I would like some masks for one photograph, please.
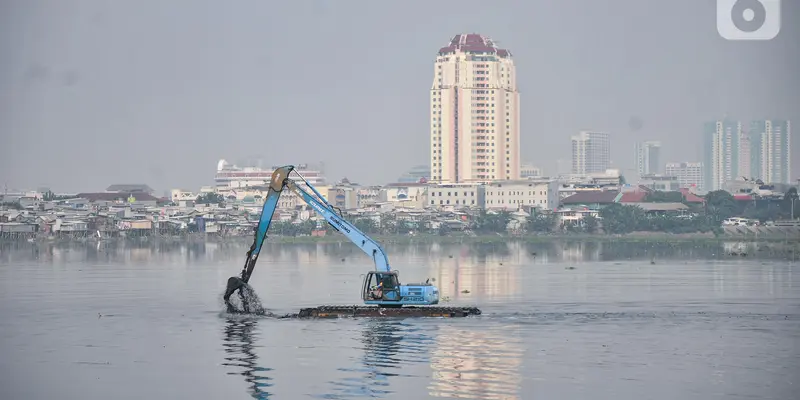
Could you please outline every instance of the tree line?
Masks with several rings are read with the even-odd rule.
[[[547,233],[560,231],[572,232],[597,233],[601,226],[603,232],[611,234],[623,234],[638,231],[665,232],[670,233],[719,232],[723,221],[732,217],[740,217],[758,220],[762,223],[771,220],[788,219],[800,217],[800,204],[796,188],[791,188],[782,199],[755,199],[751,202],[736,201],[731,194],[723,190],[709,192],[705,197],[705,204],[700,205],[688,203],[679,192],[654,192],[644,200],[652,202],[682,202],[690,208],[687,214],[649,214],[634,204],[628,205],[613,203],[597,211],[599,218],[591,215],[586,215],[580,223],[568,223],[558,224],[556,215],[543,213],[530,216],[527,229],[531,232]]]
[[[430,215],[418,221],[405,220],[392,213],[387,213],[378,218],[344,216],[358,229],[369,235],[400,235],[412,232],[445,235],[462,228],[478,234],[506,234],[510,228],[519,232],[536,233],[594,233],[621,234],[639,231],[674,233],[720,232],[723,220],[736,216],[764,221],[791,218],[792,206],[794,201],[794,218],[800,217],[800,202],[796,188],[791,188],[782,200],[757,199],[751,202],[736,201],[730,193],[720,190],[708,193],[705,198],[706,202],[700,205],[686,202],[682,194],[678,192],[655,192],[648,195],[645,202],[682,202],[690,208],[688,214],[651,214],[636,206],[616,203],[609,204],[598,211],[598,217],[588,215],[578,222],[559,223],[557,214],[549,212],[534,212],[518,225],[512,224],[513,214],[508,211],[488,212],[484,210],[477,210],[463,226],[450,226]],[[285,236],[311,235],[314,230],[323,229],[331,233],[336,231],[322,219],[298,222],[272,221],[269,233]],[[224,201],[222,196],[209,193],[204,195],[203,201],[213,203]]]

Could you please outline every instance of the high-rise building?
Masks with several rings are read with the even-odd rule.
[[[635,153],[637,169],[640,176],[644,175],[659,174],[661,173],[660,155],[661,149],[661,143],[658,141],[646,141],[644,142],[637,142],[635,145]]]
[[[750,162],[750,144],[748,134],[743,131],[741,122],[725,119],[705,123],[703,139],[704,145],[704,166],[706,190],[711,191],[722,189],[726,181],[730,181],[742,177],[750,178],[751,173]]]
[[[519,93],[517,89],[515,66],[510,51],[496,47],[492,40],[479,34],[458,34],[453,37],[447,46],[439,49],[434,66],[434,76],[431,93],[431,181],[446,184],[519,179],[520,165]]]
[[[605,172],[610,166],[610,142],[608,133],[588,131],[581,131],[578,135],[572,136],[572,174],[587,174]]]
[[[702,162],[681,162],[679,163],[667,163],[665,169],[665,175],[669,176],[676,177],[680,188],[693,188],[699,191],[705,191],[704,178],[704,167]]]
[[[760,179],[766,183],[776,183],[791,184],[791,125],[789,120],[761,120],[752,122],[750,127],[751,159],[751,178]]]

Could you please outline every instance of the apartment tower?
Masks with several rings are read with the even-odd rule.
[[[660,174],[661,172],[660,156],[661,148],[661,143],[657,141],[646,141],[635,144],[635,153],[638,175]]]
[[[772,184],[776,183],[791,184],[791,125],[789,120],[762,120],[752,122],[750,127],[751,159],[751,178],[760,179],[766,183]]]
[[[578,135],[572,136],[572,173],[584,175],[588,174],[604,172],[610,167],[610,141],[608,133],[600,132],[582,131]]]
[[[741,122],[725,119],[706,123],[704,131],[704,167],[706,191],[721,190],[726,182],[742,177],[751,178],[750,145],[748,134],[743,131]]]
[[[431,181],[435,183],[483,183],[498,180],[520,179],[520,165],[519,94],[517,87],[515,68],[510,51],[498,48],[488,37],[473,33],[455,35],[446,47],[439,49],[434,66],[434,76],[431,93]]]

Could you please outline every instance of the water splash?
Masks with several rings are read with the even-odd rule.
[[[248,314],[262,316],[270,316],[274,315],[264,307],[259,297],[253,288],[247,284],[243,284],[234,295],[230,296],[230,301],[227,307],[227,312],[233,314]]]

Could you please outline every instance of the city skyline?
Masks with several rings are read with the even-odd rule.
[[[791,149],[791,122],[787,120],[775,120],[767,119],[755,120],[748,123],[727,116],[715,121],[706,122],[703,129],[704,167],[704,180],[709,190],[715,190],[723,188],[726,181],[742,178],[761,180],[766,183],[785,184],[793,183],[797,176],[791,173],[792,156]]]

